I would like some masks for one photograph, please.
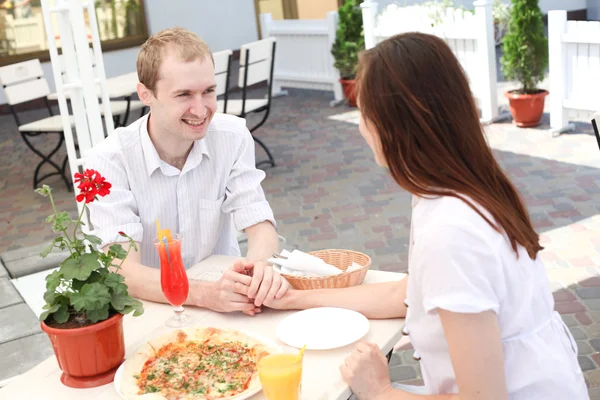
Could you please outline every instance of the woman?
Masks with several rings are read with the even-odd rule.
[[[394,36],[361,55],[358,76],[358,97],[361,114],[360,132],[372,149],[378,164],[387,168],[400,187],[413,194],[411,240],[408,277],[404,281],[333,290],[293,291],[265,305],[276,308],[299,309],[322,306],[337,306],[353,309],[371,318],[389,318],[406,317],[406,330],[420,360],[427,396],[408,393],[391,385],[386,361],[377,346],[361,343],[340,368],[342,375],[359,399],[452,399],[577,400],[589,398],[577,358],[576,344],[555,308],[544,266],[539,256],[541,247],[524,205],[516,190],[499,166],[485,140],[476,105],[463,70],[445,42],[434,36],[416,33]]]

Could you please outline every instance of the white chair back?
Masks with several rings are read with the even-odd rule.
[[[265,81],[269,81],[271,77],[272,62],[275,46],[275,38],[271,37],[266,39],[261,40],[242,45],[240,51],[240,67],[238,81],[239,87],[250,86]]]
[[[230,69],[231,64],[232,50],[225,50],[213,53],[214,64],[215,78],[217,86],[216,91],[217,96],[225,94],[228,90]]]
[[[3,86],[6,98],[9,105],[14,105],[40,98],[44,98],[51,93],[39,60],[35,59],[5,66],[0,68],[0,84]]]

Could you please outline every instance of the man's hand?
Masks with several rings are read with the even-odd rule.
[[[247,293],[247,298],[254,300],[254,306],[259,307],[266,303],[270,302],[274,299],[279,299],[285,294],[289,287],[289,284],[278,272],[274,271],[272,266],[264,262],[256,262],[249,270],[252,277]]]
[[[385,397],[386,393],[392,390],[389,372],[387,362],[377,345],[370,343],[362,342],[357,344],[356,349],[345,361],[339,368],[344,380],[351,388],[354,394],[361,400],[370,400]]]
[[[241,311],[249,315],[254,315],[262,310],[253,304],[252,300],[247,297],[245,293],[240,293],[236,291],[236,287],[250,287],[253,278],[246,274],[253,266],[240,260],[235,262],[233,266],[224,272],[223,276],[215,283],[215,288],[216,296],[212,305],[210,303],[210,308],[216,311],[223,312],[228,312]]]

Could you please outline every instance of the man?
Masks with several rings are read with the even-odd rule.
[[[93,149],[86,167],[98,170],[112,184],[111,193],[101,201],[90,203],[90,215],[95,234],[102,239],[107,248],[112,243],[125,241],[117,233],[122,230],[140,244],[140,252],[131,252],[121,268],[133,296],[153,301],[166,302],[160,284],[159,257],[153,242],[157,233],[155,222],[159,221],[162,229],[168,228],[182,235],[182,258],[187,269],[212,254],[240,255],[236,229],[248,234],[248,250],[245,262],[237,262],[216,282],[190,281],[190,293],[186,304],[204,307],[223,312],[242,311],[250,315],[257,313],[264,301],[283,296],[289,284],[265,262],[279,247],[273,214],[260,185],[266,174],[255,168],[254,143],[243,119],[217,113],[216,87],[212,55],[207,45],[193,33],[181,28],[163,30],[154,35],[142,46],[137,59],[138,85],[137,90],[140,100],[150,108],[150,113],[127,127],[119,129]],[[233,290],[236,282],[249,287],[249,293],[243,296]]]

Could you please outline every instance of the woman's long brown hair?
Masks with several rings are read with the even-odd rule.
[[[447,44],[438,37],[420,33],[405,33],[390,38],[361,54],[358,72],[358,97],[362,115],[368,126],[378,134],[383,154],[391,175],[402,189],[419,196],[453,196],[465,202],[498,231],[504,230],[515,252],[519,243],[526,249],[530,258],[535,259],[542,248],[525,207],[517,191],[496,161],[485,139],[483,129],[479,121],[479,113],[463,69]],[[463,196],[468,197],[488,211],[494,222]]]

